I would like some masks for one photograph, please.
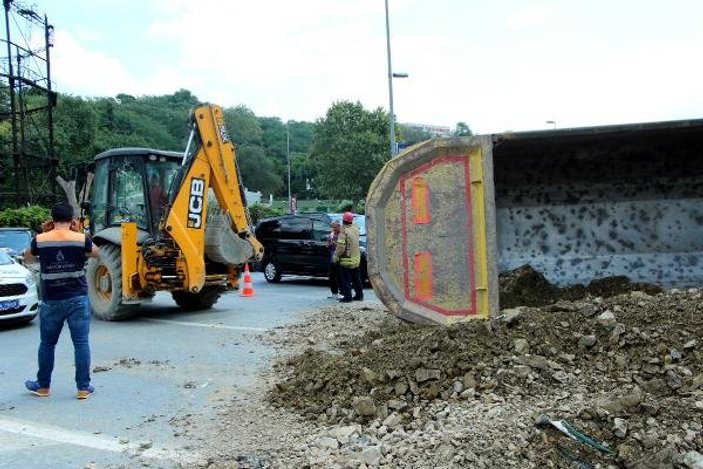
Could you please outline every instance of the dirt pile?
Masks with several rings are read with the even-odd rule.
[[[596,279],[587,285],[576,284],[565,287],[558,287],[550,283],[544,276],[529,265],[525,265],[516,269],[499,274],[500,304],[502,308],[512,308],[518,306],[542,306],[552,304],[560,300],[574,301],[594,297],[609,297],[634,291],[642,291],[652,296],[662,292],[661,288],[651,284],[630,282],[626,276],[619,276]]]
[[[584,287],[583,294],[556,289],[528,273],[512,277],[512,286],[526,285],[525,279],[547,293],[530,296],[538,304],[553,303],[540,308],[524,306],[503,310],[501,316],[487,322],[471,322],[449,327],[418,326],[402,323],[384,313],[383,307],[337,306],[317,313],[286,336],[286,341],[298,341],[308,347],[301,354],[285,358],[276,366],[277,380],[267,398],[276,407],[291,409],[318,425],[319,433],[310,436],[310,444],[295,454],[307,465],[326,467],[337,465],[401,467],[568,467],[572,464],[630,467],[701,467],[703,455],[703,297],[700,290],[647,294],[654,291],[638,285],[629,293],[621,280]],[[566,421],[584,434],[608,446],[604,453],[570,439],[552,427],[538,428],[535,424],[539,417]],[[623,293],[609,298],[589,296],[595,287],[602,293]],[[524,299],[528,288],[505,289]],[[310,322],[334,325],[324,329],[312,328]]]

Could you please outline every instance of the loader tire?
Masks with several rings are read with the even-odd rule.
[[[172,297],[180,308],[186,311],[190,311],[203,310],[212,308],[222,294],[222,287],[204,286],[200,292],[196,293],[192,293],[185,291],[172,291]]]
[[[109,244],[101,247],[101,253],[99,258],[89,258],[87,265],[86,273],[88,288],[88,294],[93,314],[96,318],[107,321],[123,320],[132,317],[136,314],[137,305],[125,305],[121,303],[122,295],[122,278],[121,251],[119,246]]]

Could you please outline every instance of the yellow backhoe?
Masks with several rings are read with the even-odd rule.
[[[243,264],[261,258],[264,249],[252,233],[252,226],[236,161],[235,150],[225,125],[222,109],[215,105],[204,105],[193,110],[189,120],[191,131],[185,152],[181,153],[142,148],[118,148],[98,154],[94,161],[94,178],[90,201],[83,204],[90,220],[89,228],[94,241],[101,249],[101,257],[88,261],[87,274],[90,301],[94,316],[106,320],[119,320],[135,315],[139,304],[149,301],[157,291],[170,291],[177,304],[187,310],[205,309],[213,306],[223,292],[238,287],[238,278]]]

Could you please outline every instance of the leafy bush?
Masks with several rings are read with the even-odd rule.
[[[348,211],[352,211],[354,205],[352,201],[348,200],[341,200],[337,206],[336,212],[341,213]]]
[[[37,232],[41,232],[41,227],[42,223],[51,218],[50,211],[48,208],[37,206],[30,206],[17,209],[7,209],[0,211],[0,226],[11,227],[22,227],[29,228]]]
[[[364,199],[355,203],[349,200],[341,200],[334,211],[334,212],[341,213],[348,211],[350,211],[356,214],[365,214],[366,210],[366,203]]]
[[[270,207],[259,204],[253,204],[248,207],[251,216],[252,222],[255,225],[262,218],[266,218],[266,217],[282,215],[283,211],[279,209],[270,208]]]

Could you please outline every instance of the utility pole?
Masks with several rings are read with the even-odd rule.
[[[1,142],[0,155],[3,171],[0,181],[3,193],[0,202],[2,206],[14,205],[19,207],[27,203],[43,203],[54,202],[56,195],[56,171],[59,163],[54,150],[53,109],[57,101],[57,95],[52,89],[50,70],[50,49],[53,45],[53,26],[49,24],[46,15],[40,15],[32,7],[17,3],[12,0],[3,0],[5,27],[5,38],[7,57],[0,58],[0,83],[9,95],[9,110],[6,105],[0,112],[2,119],[11,123],[11,138]],[[37,43],[30,40],[36,28],[41,28],[44,44]]]
[[[17,126],[17,115],[16,111],[17,107],[15,88],[15,78],[12,57],[12,46],[10,30],[10,16],[11,0],[4,0],[4,4],[6,28],[6,37],[8,65],[8,80],[10,96],[11,131],[12,135],[11,139],[12,143],[12,157],[14,172],[14,186],[15,194],[14,199],[15,207],[19,207],[20,205],[19,150],[18,140],[17,135],[18,131]]]
[[[393,79],[391,55],[390,35],[389,16],[388,0],[385,0],[385,14],[386,28],[387,50],[388,76],[389,102],[389,110],[390,114],[389,118],[390,122],[390,153],[393,157],[396,153],[395,128],[395,120],[393,100]]]
[[[291,172],[290,149],[290,144],[289,119],[286,123],[286,138],[287,142],[286,146],[287,166],[287,177],[288,199],[288,209],[289,213],[292,213],[292,208],[291,185]]]
[[[385,0],[386,35],[387,43],[388,78],[389,98],[390,124],[390,152],[391,156],[395,156],[398,152],[397,149],[395,127],[394,101],[393,98],[393,78],[408,78],[408,73],[394,73],[392,70],[391,56],[390,35],[389,17],[388,0]]]

